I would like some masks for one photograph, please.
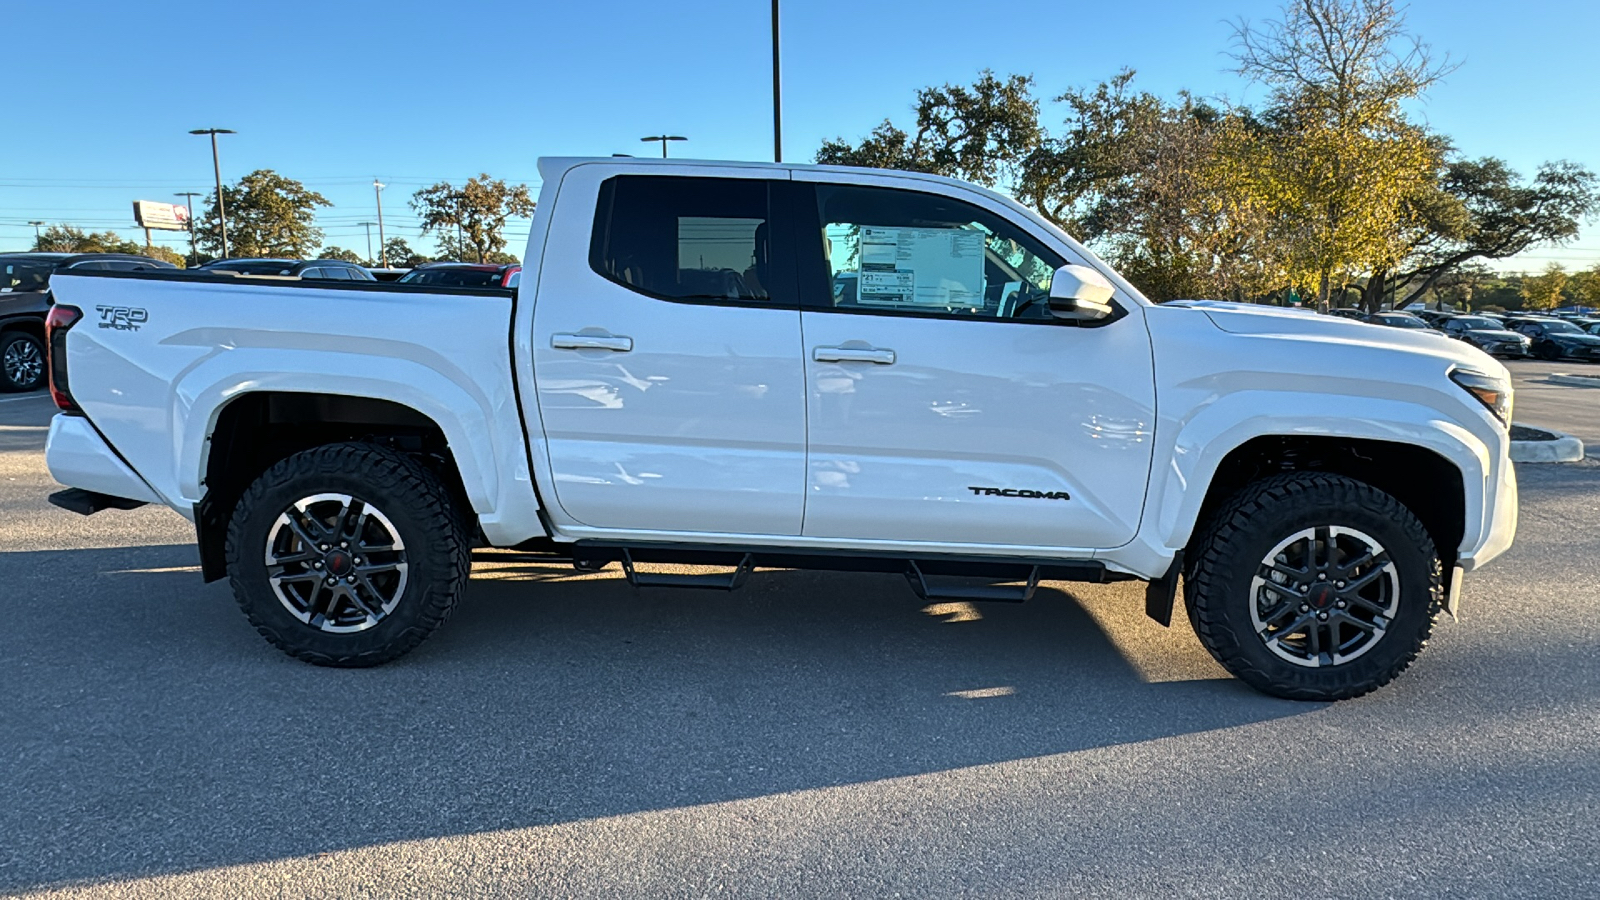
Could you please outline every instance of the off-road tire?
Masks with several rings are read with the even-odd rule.
[[[394,660],[415,648],[449,617],[470,576],[469,540],[441,480],[414,458],[374,444],[340,443],[299,452],[273,465],[246,490],[233,511],[226,538],[227,569],[237,602],[257,631],[285,653],[312,664],[342,667],[368,667]],[[327,633],[294,617],[270,585],[266,557],[268,537],[278,517],[300,499],[328,492],[349,494],[384,512],[405,543],[408,572],[399,600],[391,611],[368,629],[349,633]]]
[[[1360,481],[1330,474],[1302,472],[1272,476],[1246,486],[1209,515],[1190,546],[1185,575],[1185,599],[1191,623],[1207,650],[1232,674],[1264,693],[1289,699],[1327,701],[1355,698],[1385,685],[1411,664],[1429,637],[1443,601],[1441,565],[1433,540],[1417,517],[1394,497]],[[1363,654],[1342,663],[1312,668],[1286,661],[1271,650],[1252,622],[1252,582],[1264,560],[1279,542],[1305,529],[1326,525],[1356,529],[1376,539],[1388,553],[1398,576],[1398,602],[1386,633]]]

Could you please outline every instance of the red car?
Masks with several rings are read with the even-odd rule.
[[[491,287],[514,288],[519,284],[522,266],[518,264],[490,264],[439,262],[419,265],[401,278],[398,283],[424,285],[440,287]]]

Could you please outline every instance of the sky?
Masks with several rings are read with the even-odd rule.
[[[0,251],[30,246],[36,220],[139,236],[131,215],[132,200],[183,202],[174,193],[213,189],[210,143],[186,132],[203,126],[235,129],[220,139],[224,181],[266,167],[303,182],[335,204],[317,215],[326,242],[367,254],[364,221],[377,221],[372,180],[382,179],[385,232],[429,249],[407,200],[415,190],[443,179],[459,183],[479,172],[538,188],[538,156],[660,153],[639,137],[664,132],[688,136],[670,152],[699,159],[772,159],[771,30],[766,0],[590,3],[491,0],[444,3],[281,0],[259,3],[0,0],[0,17],[14,41],[36,49],[3,75],[7,139],[0,142]],[[824,138],[859,138],[885,118],[909,125],[914,91],[929,84],[970,83],[982,69],[1033,75],[1043,99],[1135,68],[1136,86],[1170,98],[1183,88],[1203,96],[1257,103],[1266,92],[1229,71],[1230,22],[1278,18],[1277,0],[1120,0],[1116,3],[785,0],[782,13],[784,155],[787,161],[810,161]],[[1600,71],[1592,37],[1600,31],[1600,4],[1592,0],[1415,0],[1408,8],[1408,28],[1461,66],[1413,110],[1470,157],[1498,156],[1526,175],[1545,160],[1569,159],[1600,172]],[[1600,224],[1591,223],[1570,247],[1537,249],[1498,268],[1535,270],[1554,260],[1573,268],[1600,265]],[[515,221],[507,231],[510,252],[521,254],[528,223]],[[183,233],[157,232],[158,243],[186,250]],[[1045,122],[1060,122],[1059,109],[1046,104]]]

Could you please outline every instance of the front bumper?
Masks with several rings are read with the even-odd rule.
[[[87,419],[81,415],[59,413],[52,419],[46,444],[46,462],[52,477],[64,485],[112,497],[147,503],[164,503],[157,493],[116,454]]]
[[[1518,489],[1514,468],[1510,462],[1508,453],[1502,452],[1496,464],[1490,468],[1491,475],[1486,486],[1492,499],[1484,511],[1484,518],[1476,535],[1468,535],[1461,548],[1458,563],[1464,571],[1470,572],[1482,567],[1506,551],[1513,542],[1518,522]]]

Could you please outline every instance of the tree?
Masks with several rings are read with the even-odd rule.
[[[1600,307],[1600,263],[1591,268],[1572,274],[1568,280],[1567,287],[1575,303],[1587,306]]]
[[[364,265],[371,265],[370,261],[365,260],[353,251],[335,246],[327,246],[318,251],[316,258],[339,260]]]
[[[1569,277],[1562,264],[1551,262],[1541,275],[1523,277],[1520,293],[1523,299],[1523,306],[1527,309],[1551,309],[1560,305]]]
[[[916,93],[916,134],[909,134],[885,120],[866,138],[854,145],[842,138],[825,141],[816,157],[818,163],[912,170],[956,177],[991,187],[1019,176],[1023,161],[1039,143],[1043,133],[1039,121],[1039,104],[1031,95],[1032,76],[1011,75],[1002,80],[986,68],[971,87],[952,85],[923,88]]]
[[[319,193],[307,189],[302,183],[263,168],[246,175],[233,185],[222,187],[227,217],[229,254],[234,257],[268,257],[307,258],[321,243],[323,232],[314,225],[317,207],[328,207],[333,205]],[[208,252],[220,254],[222,250],[221,231],[214,191],[207,199],[206,212],[197,229],[198,244]]]
[[[1422,193],[1439,164],[1439,143],[1405,119],[1399,103],[1418,96],[1453,68],[1447,60],[1435,62],[1427,45],[1404,31],[1404,16],[1391,0],[1288,0],[1282,19],[1257,28],[1241,21],[1235,29],[1237,72],[1273,89],[1265,118],[1272,126],[1259,148],[1257,190],[1274,210],[1295,282],[1315,288],[1319,306],[1326,306],[1336,277],[1351,273],[1389,269],[1407,249],[1401,239],[1405,218],[1414,212],[1410,201]]]
[[[141,244],[136,241],[123,238],[112,231],[90,233],[71,225],[50,225],[37,239],[32,250],[36,252],[100,253],[120,253],[140,255],[168,262],[180,267],[186,264],[183,256],[165,247]]]
[[[457,228],[461,229],[463,249],[470,247],[475,261],[485,261],[506,246],[502,231],[511,216],[531,216],[536,206],[526,185],[508,186],[504,180],[493,180],[485,173],[458,188],[447,182],[441,182],[416,192],[409,204],[421,216],[423,233],[434,233],[442,238]]]
[[[384,253],[390,267],[399,268],[412,268],[423,263],[432,261],[430,258],[413,250],[403,238],[396,237],[387,239],[384,244]]]

